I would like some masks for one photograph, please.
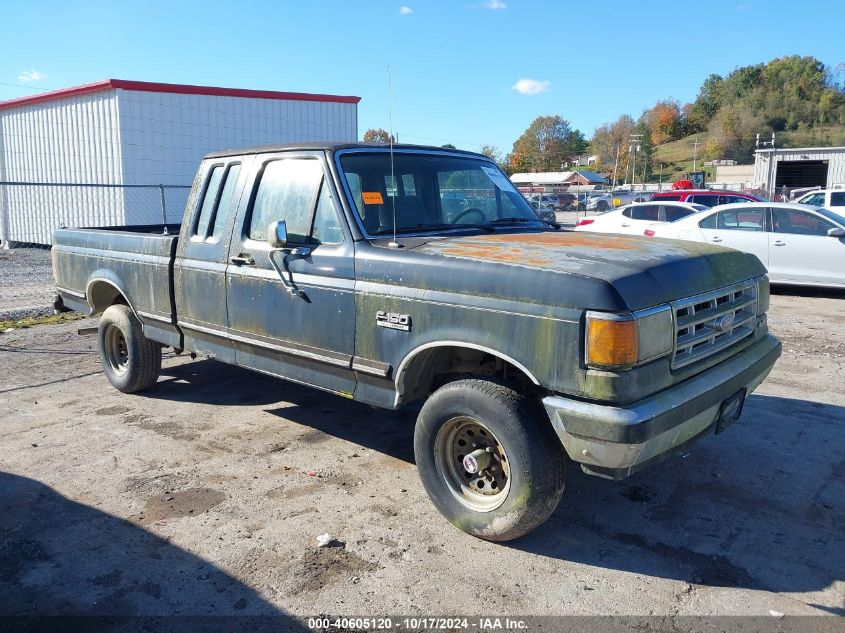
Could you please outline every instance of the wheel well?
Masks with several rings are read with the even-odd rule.
[[[128,301],[117,287],[111,283],[106,281],[99,280],[93,282],[89,287],[87,295],[88,301],[92,308],[91,316],[95,316],[101,314],[109,307],[116,304],[124,304],[128,305]]]
[[[427,348],[414,354],[400,370],[397,376],[397,404],[404,404],[424,397],[448,382],[469,376],[492,377],[533,389],[538,386],[536,379],[528,373],[526,369],[490,351],[457,345],[444,345]]]

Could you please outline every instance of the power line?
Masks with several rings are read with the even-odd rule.
[[[42,88],[34,86],[30,86],[19,84],[8,83],[4,82],[0,82],[0,85],[4,86],[22,88],[39,91],[47,91],[51,90],[47,88]]]

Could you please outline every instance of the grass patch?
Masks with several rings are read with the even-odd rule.
[[[42,325],[48,325],[78,320],[85,318],[85,315],[74,312],[66,312],[64,313],[18,319],[0,320],[0,333],[4,332],[8,329],[24,329]]]

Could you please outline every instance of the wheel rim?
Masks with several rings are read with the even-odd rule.
[[[112,371],[118,374],[123,374],[127,372],[129,359],[128,350],[125,338],[121,330],[115,324],[108,324],[104,338],[104,345],[105,355],[109,366]]]
[[[442,426],[435,439],[435,462],[438,470],[454,497],[464,506],[475,511],[489,512],[499,507],[506,500],[510,487],[510,464],[502,444],[489,428],[474,418],[459,415],[449,420]],[[477,468],[476,472],[471,472],[473,467]]]

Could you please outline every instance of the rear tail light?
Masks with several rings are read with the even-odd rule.
[[[585,226],[594,223],[595,219],[582,219],[578,221],[577,226]]]
[[[644,235],[650,237],[654,237],[655,235],[655,231],[648,229],[647,228],[644,232]]]

